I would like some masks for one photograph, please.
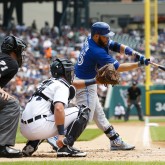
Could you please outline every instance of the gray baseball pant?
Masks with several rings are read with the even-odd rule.
[[[0,99],[0,146],[14,146],[15,142],[16,135],[18,124],[19,119],[20,115],[20,108],[18,100],[14,99],[12,99],[6,100],[6,101],[1,98]]]
[[[106,118],[105,114],[102,107],[97,94],[97,85],[95,84],[93,85],[87,86],[86,88],[80,89],[76,91],[76,103],[79,105],[83,104],[87,106],[91,109],[90,116],[90,121],[93,120],[94,120],[96,124],[101,130],[105,131],[109,128],[111,124],[109,122]]]

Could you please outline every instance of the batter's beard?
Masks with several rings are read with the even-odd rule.
[[[102,41],[100,36],[99,35],[98,44],[98,45],[102,47],[106,47],[108,45],[106,44]]]

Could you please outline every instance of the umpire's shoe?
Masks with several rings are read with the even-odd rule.
[[[58,149],[57,152],[57,157],[85,157],[87,154],[86,153],[72,147],[68,146],[63,146],[63,147]]]
[[[135,146],[125,143],[127,142],[122,141],[119,143],[114,140],[112,141],[111,142],[111,150],[132,150],[136,147]]]
[[[0,146],[0,157],[13,158],[19,158],[23,156],[21,151],[19,150],[14,149],[9,147],[10,146]]]

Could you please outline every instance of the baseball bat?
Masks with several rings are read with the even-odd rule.
[[[165,67],[163,66],[150,61],[150,64],[157,67],[158,68],[164,71],[165,71]]]

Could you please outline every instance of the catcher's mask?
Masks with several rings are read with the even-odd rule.
[[[73,81],[74,75],[74,67],[72,62],[66,59],[57,58],[50,66],[50,70],[51,70],[52,77],[57,78],[64,77],[70,85]]]
[[[98,34],[102,36],[109,37],[107,38],[114,36],[115,33],[110,30],[110,26],[106,23],[104,22],[97,22],[93,24],[91,28],[91,35],[93,38],[93,35]]]
[[[1,50],[3,53],[10,54],[12,52],[14,52],[16,54],[17,58],[17,60],[19,67],[21,67],[25,53],[26,52],[24,52],[27,46],[25,42],[22,40],[12,35],[10,36],[5,37],[5,38],[1,46]]]

